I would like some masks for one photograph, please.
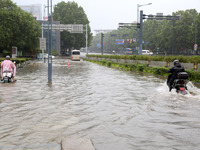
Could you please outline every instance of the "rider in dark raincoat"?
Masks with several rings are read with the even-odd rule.
[[[179,72],[185,72],[185,70],[183,66],[182,67],[178,60],[174,60],[174,62],[173,60],[174,66],[170,68],[170,69],[166,72],[171,73],[168,77],[167,82],[168,88],[169,86],[169,91],[173,90],[172,89],[172,86],[175,79],[177,79],[177,76]]]

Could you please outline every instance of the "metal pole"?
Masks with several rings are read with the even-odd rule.
[[[101,53],[103,56],[103,36],[104,36],[102,32],[101,34]]]
[[[195,23],[195,44],[198,44],[196,43],[197,41],[197,23]],[[197,46],[196,55],[198,55],[198,48]]]
[[[139,23],[139,4],[137,4],[137,23]],[[138,41],[139,37],[139,29],[137,27],[137,41]],[[137,43],[137,48],[139,46],[138,42]],[[137,50],[138,50],[139,49],[137,49]]]
[[[137,23],[139,23],[139,17],[141,19],[141,17],[140,16],[142,15],[140,14],[140,16],[139,16],[139,7],[142,7],[143,6],[151,5],[152,3],[148,3],[149,4],[139,5],[139,4],[137,4]],[[137,38],[139,38],[140,39],[139,35],[141,35],[141,33],[139,34],[139,30],[137,30]],[[140,32],[141,32],[141,25],[140,25]],[[139,47],[142,46],[139,44]],[[140,52],[142,53],[142,51],[139,52],[140,55]],[[140,21],[141,24],[141,21]],[[138,46],[138,44],[137,45]],[[142,38],[142,37],[141,37]],[[137,43],[138,43],[138,42]],[[139,42],[140,43],[140,42]],[[140,50],[140,49],[139,49]]]
[[[195,44],[198,44],[196,43],[197,37],[197,23],[195,23]]]
[[[139,54],[142,55],[142,38],[143,34],[142,36],[143,28],[143,12],[141,9],[140,14],[140,40],[139,41],[140,45]]]
[[[45,13],[45,4],[44,6],[44,12],[42,20],[42,40],[44,37],[44,32],[43,29],[44,31],[43,24]],[[42,60],[45,64],[44,57],[44,50],[42,50]]]
[[[145,4],[141,5],[137,4],[137,22],[139,22],[139,17],[140,19],[139,12],[139,7],[151,5],[153,3],[147,3],[149,4]]]
[[[52,0],[50,1],[51,7],[50,5],[51,11],[51,15],[49,15],[49,0],[48,1],[48,18],[50,18],[51,27],[49,30],[49,22],[48,22],[49,40],[48,39],[49,43],[48,58],[48,82],[51,83],[52,81]]]
[[[47,22],[48,26],[48,45],[47,43],[48,55],[49,55],[49,42],[50,44],[49,37],[49,0],[47,0],[47,14],[48,18]],[[49,69],[48,71],[48,79],[49,77]],[[49,57],[48,58],[48,65],[49,63]],[[48,66],[49,68],[49,65]]]
[[[86,26],[86,54],[88,54],[88,51],[87,46],[88,44],[87,45],[88,42],[88,34],[87,27],[87,23]]]
[[[171,54],[175,54],[174,49],[174,32],[175,22],[175,18],[173,18],[172,21],[173,25],[172,30],[173,34],[172,32],[173,35],[172,36],[172,50]]]
[[[137,23],[139,23],[139,4],[137,4]]]
[[[51,3],[51,8],[50,6],[51,10],[51,23],[50,36],[50,77],[49,82],[52,82],[52,20],[53,22],[52,9],[53,9],[52,0],[50,1]]]
[[[42,60],[44,63],[44,49],[42,49]],[[43,29],[43,21],[42,23],[42,30],[41,28],[42,32],[42,40],[44,38]]]

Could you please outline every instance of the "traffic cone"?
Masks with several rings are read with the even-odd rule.
[[[68,62],[68,68],[70,64],[69,63],[69,59]]]

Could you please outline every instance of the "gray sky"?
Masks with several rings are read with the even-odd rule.
[[[136,21],[137,21],[137,4],[141,5],[151,3],[153,4],[147,6],[143,6],[138,9],[143,10],[143,13],[148,15],[151,14],[156,15],[156,13],[163,13],[163,15],[168,15],[179,10],[194,9],[196,9],[199,13],[200,11],[200,0],[74,0],[79,6],[83,7],[84,10],[88,17],[92,31],[93,32],[97,29],[117,29],[118,27],[118,23],[130,23]],[[11,0],[18,5],[23,5],[38,4],[47,5],[47,0]],[[52,0],[53,4],[53,5],[58,3],[62,1],[68,2],[68,0],[56,0]]]

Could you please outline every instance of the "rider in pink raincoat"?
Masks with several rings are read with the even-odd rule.
[[[1,64],[1,76],[3,81],[3,72],[6,71],[10,71],[12,74],[13,81],[15,81],[16,69],[16,67],[12,61],[10,61],[10,56],[6,56],[6,60],[4,60]]]

